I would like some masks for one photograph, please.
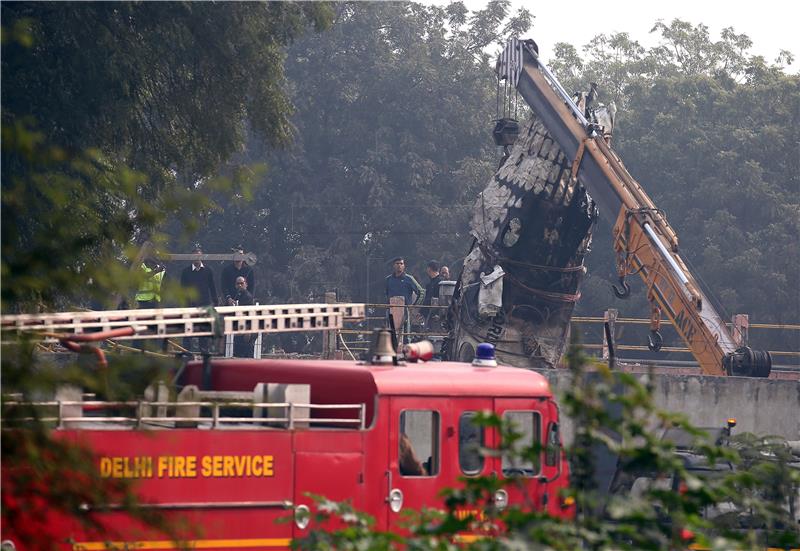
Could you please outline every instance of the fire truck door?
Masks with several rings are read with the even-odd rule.
[[[494,464],[494,471],[502,478],[514,478],[519,483],[506,486],[509,503],[540,510],[547,506],[546,499],[540,480],[543,476],[543,452],[532,453],[530,448],[537,444],[544,446],[543,436],[548,410],[544,401],[527,398],[499,398],[494,400],[495,412],[505,422],[510,422],[520,437],[514,444],[515,453],[490,459]],[[500,435],[496,435],[499,443]]]
[[[323,431],[298,432],[295,436],[295,470],[294,501],[295,507],[304,505],[309,508],[313,516],[317,508],[313,498],[306,494],[313,494],[338,502],[349,502],[358,510],[364,510],[364,471],[363,436],[360,430]],[[308,536],[309,530],[321,528],[312,521],[308,528],[300,528],[297,523],[293,523],[293,538]],[[337,522],[325,524],[324,529],[339,529],[345,526]]]
[[[391,399],[388,450],[389,463],[384,478],[388,519],[387,526],[395,529],[402,518],[401,512],[410,509],[419,510],[423,507],[440,507],[442,502],[437,493],[445,486],[451,486],[456,482],[453,472],[452,464],[457,458],[449,447],[450,441],[456,439],[446,437],[453,430],[449,398],[431,397],[397,397]]]

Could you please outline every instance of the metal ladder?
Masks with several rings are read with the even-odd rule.
[[[117,339],[137,339],[200,336],[211,336],[308,331],[325,331],[342,329],[344,321],[357,321],[365,318],[365,305],[353,303],[232,306],[200,308],[172,308],[71,312],[40,314],[0,315],[0,325],[3,343],[21,333],[38,334],[46,342],[55,342],[72,335],[108,332],[125,328],[133,328],[132,334],[113,337]]]

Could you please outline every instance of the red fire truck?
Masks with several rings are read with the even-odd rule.
[[[533,371],[495,365],[491,348],[481,348],[474,363],[398,360],[384,331],[373,347],[369,361],[221,359],[188,362],[175,377],[173,383],[151,386],[142,401],[105,408],[103,404],[82,399],[44,403],[43,407],[57,405],[56,432],[61,437],[87,445],[95,453],[96,466],[103,477],[133,480],[142,505],[194,526],[188,546],[205,549],[281,549],[314,528],[307,513],[314,503],[309,493],[347,502],[376,518],[376,529],[396,530],[403,510],[442,506],[441,489],[460,486],[459,478],[494,475],[523,482],[498,491],[494,497],[496,507],[518,505],[564,517],[573,513],[559,496],[568,483],[568,468],[560,446],[558,409],[546,379]],[[66,331],[108,331],[131,325],[140,339],[144,335],[214,334],[217,323],[233,332],[258,331],[334,328],[346,319],[364,315],[362,304],[225,307],[210,314],[198,309],[110,312],[101,320],[79,312],[42,322],[43,316],[4,316],[3,329]],[[79,514],[95,515],[112,528],[113,544],[123,548],[170,549],[176,545],[159,534],[146,530],[110,504],[97,510],[84,506]],[[475,423],[477,412],[492,412],[515,423],[523,446],[551,445],[532,461],[482,455],[479,448],[498,446],[499,432]],[[76,518],[58,520],[66,549],[106,549],[110,534],[90,533]],[[9,537],[14,528],[5,526],[4,539]]]

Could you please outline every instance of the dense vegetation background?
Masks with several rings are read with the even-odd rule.
[[[17,3],[0,4],[2,23],[2,313],[115,305],[138,284],[127,264],[145,238],[164,245],[189,238],[204,221],[204,213],[220,207],[210,193],[247,195],[259,167],[218,173],[232,153],[242,148],[246,128],[268,144],[284,143],[289,134],[289,99],[283,87],[284,48],[305,30],[328,28],[333,14],[328,3],[240,3],[221,6],[208,3]],[[166,375],[171,363],[143,356],[125,355],[104,369],[82,363],[76,354],[63,359],[37,353],[37,343],[4,333],[2,352],[2,536],[27,549],[62,549],[59,516],[84,524],[88,531],[108,540],[107,515],[97,514],[111,502],[171,539],[179,541],[184,524],[167,522],[162,515],[137,507],[130,485],[101,477],[90,452],[71,440],[55,437],[39,419],[43,411],[8,405],[14,392],[29,400],[40,400],[67,384],[112,401],[140,396],[148,383]],[[182,230],[168,236],[162,230],[176,223]],[[30,430],[8,430],[23,421]]]
[[[263,301],[302,301],[333,289],[351,300],[383,302],[383,278],[389,271],[388,260],[395,254],[407,254],[411,273],[424,280],[424,263],[432,258],[457,267],[472,243],[467,222],[475,197],[491,177],[499,159],[488,134],[496,111],[492,48],[512,34],[536,37],[533,14],[520,13],[509,23],[506,3],[493,1],[484,11],[469,14],[457,3],[442,8],[396,3],[356,3],[339,6],[334,26],[329,32],[306,36],[289,49],[286,68],[294,106],[294,140],[287,150],[264,150],[252,139],[243,160],[267,163],[269,168],[249,205],[232,201],[225,210],[212,214],[199,238],[222,251],[240,237],[261,258],[258,297]],[[586,89],[589,82],[599,82],[602,102],[615,101],[619,109],[614,145],[633,175],[643,184],[678,232],[684,256],[726,319],[733,313],[749,313],[753,323],[796,323],[800,316],[798,282],[800,227],[800,158],[794,129],[800,120],[800,79],[790,71],[791,54],[785,53],[773,63],[749,53],[750,39],[727,28],[715,42],[706,27],[676,21],[656,24],[651,31],[660,37],[660,45],[646,49],[624,34],[598,36],[585,45],[559,45],[551,65],[569,90]],[[642,284],[630,301],[615,300],[608,287],[615,274],[609,224],[599,223],[578,314],[598,315],[608,307],[618,308],[622,316],[649,316]],[[800,349],[797,332],[771,332],[772,340],[758,343],[778,349]]]
[[[51,238],[31,254],[32,220],[54,220],[52,228],[74,218],[76,205],[89,205],[88,214],[123,225],[127,241],[116,238],[104,257],[124,259],[123,249],[150,237],[172,252],[187,252],[190,241],[201,241],[208,252],[225,252],[237,241],[258,255],[256,298],[262,302],[307,301],[335,288],[342,299],[381,302],[389,257],[406,254],[411,273],[424,280],[424,262],[433,258],[457,268],[471,243],[467,219],[475,197],[490,179],[499,159],[488,134],[495,111],[494,47],[512,35],[536,37],[535,11],[510,14],[507,1],[494,1],[472,14],[459,2],[443,7],[391,2],[316,3],[219,6],[202,4],[90,4],[77,7],[46,3],[3,5],[5,33],[31,28],[32,45],[9,43],[3,53],[3,125],[35,124],[47,143],[77,150],[96,147],[107,161],[135,169],[134,195],[120,200],[98,200],[96,193],[44,200],[34,194],[21,199],[10,177],[22,170],[17,159],[3,158],[3,266],[24,274],[34,261],[72,266],[85,277],[95,263],[64,257],[69,248]],[[632,173],[665,212],[681,239],[683,255],[715,298],[724,317],[737,312],[749,313],[753,322],[796,323],[800,317],[797,270],[800,266],[800,161],[795,130],[800,122],[800,80],[786,51],[774,62],[749,54],[750,39],[728,28],[714,41],[705,26],[676,21],[654,25],[660,44],[647,49],[623,34],[597,36],[585,45],[558,44],[550,64],[569,90],[584,89],[591,80],[600,84],[602,102],[614,99],[619,109],[614,145]],[[641,284],[630,302],[614,300],[607,283],[615,277],[609,225],[603,222],[597,228],[578,314],[595,315],[612,306],[626,316],[648,315]],[[87,302],[57,286],[36,291],[43,304]],[[797,333],[775,333],[773,347],[798,350]],[[92,276],[101,299],[122,279]],[[32,297],[3,282],[4,305]],[[326,17],[333,22],[327,32],[299,34],[306,21],[321,28]],[[110,241],[102,234],[87,241],[94,255]],[[170,266],[167,274],[176,277],[181,266]]]

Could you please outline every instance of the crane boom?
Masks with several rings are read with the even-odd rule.
[[[658,209],[639,183],[631,176],[620,159],[604,139],[602,130],[587,119],[555,77],[539,59],[534,41],[512,39],[507,44],[497,64],[498,78],[512,84],[541,120],[567,156],[573,159],[573,176],[584,186],[598,206],[600,215],[613,225],[614,246],[617,254],[617,265],[622,291],[615,290],[618,296],[624,297],[628,290],[625,276],[638,272],[648,287],[648,298],[652,305],[651,328],[656,335],[661,312],[666,314],[695,357],[704,373],[714,375],[768,376],[771,369],[771,358],[768,352],[737,346],[725,323],[702,292],[694,277],[678,253],[678,237],[662,211]],[[651,349],[659,349],[661,344],[651,342]]]

